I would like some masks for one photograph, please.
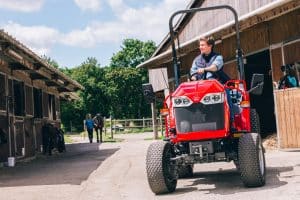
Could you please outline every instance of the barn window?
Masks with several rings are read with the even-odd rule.
[[[14,107],[13,104],[14,106],[13,97],[13,81],[12,79],[8,79],[8,96],[10,97],[9,100],[9,111],[11,115],[13,112]]]
[[[55,99],[54,95],[50,95],[49,93],[48,98],[48,106],[49,114],[49,118],[53,120],[56,120],[55,104]]]
[[[25,100],[24,87],[24,83],[19,81],[14,80],[13,82],[14,96],[14,114],[17,116],[24,116],[25,114]]]
[[[33,115],[33,92],[32,87],[28,86],[25,86],[25,95],[26,105],[25,110],[27,115]]]
[[[48,101],[49,103],[48,93],[42,92],[42,107],[43,117],[47,117],[48,119],[49,115],[49,112],[48,107],[49,109],[48,103],[49,105]]]
[[[35,88],[33,89],[34,103],[34,117],[37,118],[42,118],[43,115],[42,110],[42,91],[39,89]]]
[[[55,104],[56,118],[59,119],[60,119],[60,100],[57,96],[55,99]]]
[[[5,79],[5,75],[1,74],[0,75],[0,110],[6,110],[6,91],[5,87],[6,89]]]

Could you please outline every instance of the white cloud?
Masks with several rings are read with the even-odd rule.
[[[17,11],[26,12],[31,12],[40,10],[44,3],[44,0],[0,0],[0,8]]]
[[[15,37],[38,54],[41,55],[50,53],[54,44],[63,44],[69,46],[91,48],[101,44],[108,44],[112,43],[116,44],[120,44],[123,39],[128,38],[135,38],[143,40],[153,40],[158,44],[168,32],[168,21],[171,14],[176,10],[185,8],[187,2],[180,0],[165,0],[160,3],[155,5],[151,5],[141,8],[132,8],[126,5],[123,0],[108,0],[108,2],[114,12],[116,19],[115,21],[101,22],[97,21],[89,23],[84,29],[73,30],[73,31],[67,33],[63,33],[53,28],[45,26],[23,26],[15,22],[11,22],[1,27],[6,31]]]
[[[100,43],[119,42],[126,38],[137,38],[143,40],[153,40],[158,44],[168,32],[168,22],[169,18],[174,11],[185,8],[188,2],[180,0],[165,0],[158,4],[146,6],[138,9],[127,6],[123,0],[108,0],[108,3],[113,11],[117,19],[116,21],[104,22],[94,22],[89,24],[82,30],[75,30],[65,35],[65,37],[62,41],[68,45],[86,47],[92,47]]]
[[[101,8],[101,4],[100,0],[74,0],[76,5],[82,10],[85,11],[99,11]]]
[[[53,45],[59,41],[59,38],[61,38],[60,34],[57,30],[44,26],[34,26],[28,27],[12,22],[10,22],[4,26],[3,25],[3,29],[22,43],[29,47],[32,50],[39,55],[49,54]]]

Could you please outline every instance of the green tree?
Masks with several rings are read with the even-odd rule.
[[[140,69],[130,68],[108,68],[106,72],[105,77],[108,86],[106,91],[106,95],[110,102],[110,111],[114,118],[140,118],[144,116],[150,116],[150,108],[145,104],[142,91],[142,83],[144,83],[143,74]]]
[[[85,90],[77,92],[81,98],[79,101],[71,102],[63,102],[61,110],[62,112],[62,123],[67,127],[72,120],[74,126],[78,125],[82,128],[82,121],[87,113],[94,115],[99,112],[104,116],[108,117],[112,115],[115,118],[138,118],[150,116],[150,106],[145,103],[142,92],[142,84],[148,82],[147,70],[134,68],[139,64],[149,58],[155,50],[155,46],[154,42],[149,41],[145,43],[141,41],[133,39],[127,39],[123,41],[122,49],[113,56],[111,60],[111,66],[105,67],[101,67],[97,60],[94,58],[89,58],[79,66],[71,69],[65,68],[61,70],[70,77],[84,86]]]
[[[53,59],[49,57],[48,57],[45,55],[41,56],[41,58],[47,62],[49,64],[55,68],[59,69],[57,68],[59,68],[59,64]]]
[[[112,56],[110,66],[113,67],[135,67],[146,60],[151,57],[156,48],[155,43],[152,41],[143,42],[137,39],[125,39],[122,44],[121,46],[121,50]]]
[[[69,121],[72,120],[77,124],[82,125],[82,121],[87,113],[92,113],[90,114],[94,115],[100,111],[104,116],[107,116],[109,112],[107,105],[108,101],[105,95],[106,83],[104,77],[104,67],[102,69],[95,58],[89,58],[79,66],[69,70],[64,69],[63,71],[67,74],[71,76],[71,78],[77,81],[85,88],[83,91],[79,91],[78,93],[81,99],[75,102],[65,102],[62,106],[62,122],[68,125]]]
[[[121,50],[113,55],[111,59],[110,67],[106,74],[106,78],[109,82],[108,83],[109,87],[107,91],[107,95],[111,101],[110,109],[112,114],[117,118],[139,118],[145,116],[150,116],[150,107],[145,104],[142,92],[142,84],[148,82],[148,75],[147,70],[143,69],[137,69],[136,66],[148,59],[152,55],[156,48],[155,43],[151,41],[144,42],[136,39],[125,39],[121,46]]]

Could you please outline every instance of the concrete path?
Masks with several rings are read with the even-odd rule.
[[[104,143],[100,145],[95,144],[81,143],[69,145],[67,153],[46,157],[40,156],[37,159],[27,163],[18,163],[16,167],[12,168],[0,168],[0,199],[11,200],[52,200],[57,199],[61,200],[65,199],[72,200],[117,200],[121,199],[126,200],[150,200],[154,199],[171,200],[178,199],[182,200],[187,199],[203,199],[207,200],[214,199],[231,200],[236,199],[257,200],[262,199],[279,200],[296,200],[300,199],[300,152],[267,151],[266,155],[267,163],[267,179],[266,186],[259,188],[244,188],[240,180],[239,175],[235,169],[233,163],[217,163],[198,165],[195,166],[195,177],[188,179],[181,179],[178,181],[177,190],[171,194],[156,196],[150,191],[147,181],[145,169],[145,157],[147,148],[152,141],[144,139],[152,137],[152,133],[145,133],[141,134],[135,134],[119,135],[115,136],[125,139],[122,143]]]

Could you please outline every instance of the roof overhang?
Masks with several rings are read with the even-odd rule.
[[[296,0],[277,0],[260,8],[240,17],[239,18],[239,23],[240,31],[242,31],[253,26],[262,22],[268,21],[275,18],[285,14],[294,10],[300,8],[300,1]],[[200,37],[209,36],[211,35],[219,39],[224,39],[229,37],[235,34],[234,20],[233,20],[225,24],[207,32],[181,44],[180,49],[180,57],[184,56],[196,49],[197,49],[198,45],[198,40]],[[172,53],[171,49],[170,49],[162,53],[151,58],[137,66],[137,68],[147,68],[151,69],[156,68],[160,68],[164,64],[171,62],[172,58]],[[166,37],[164,40],[166,41]]]
[[[59,92],[67,92],[65,91],[72,92],[84,89],[84,87],[77,82],[73,80],[41,58],[24,45],[11,36],[3,30],[0,30],[0,59],[4,60],[7,63],[10,70],[26,71],[29,75],[32,80],[40,80],[45,82],[48,87],[56,87]]]

